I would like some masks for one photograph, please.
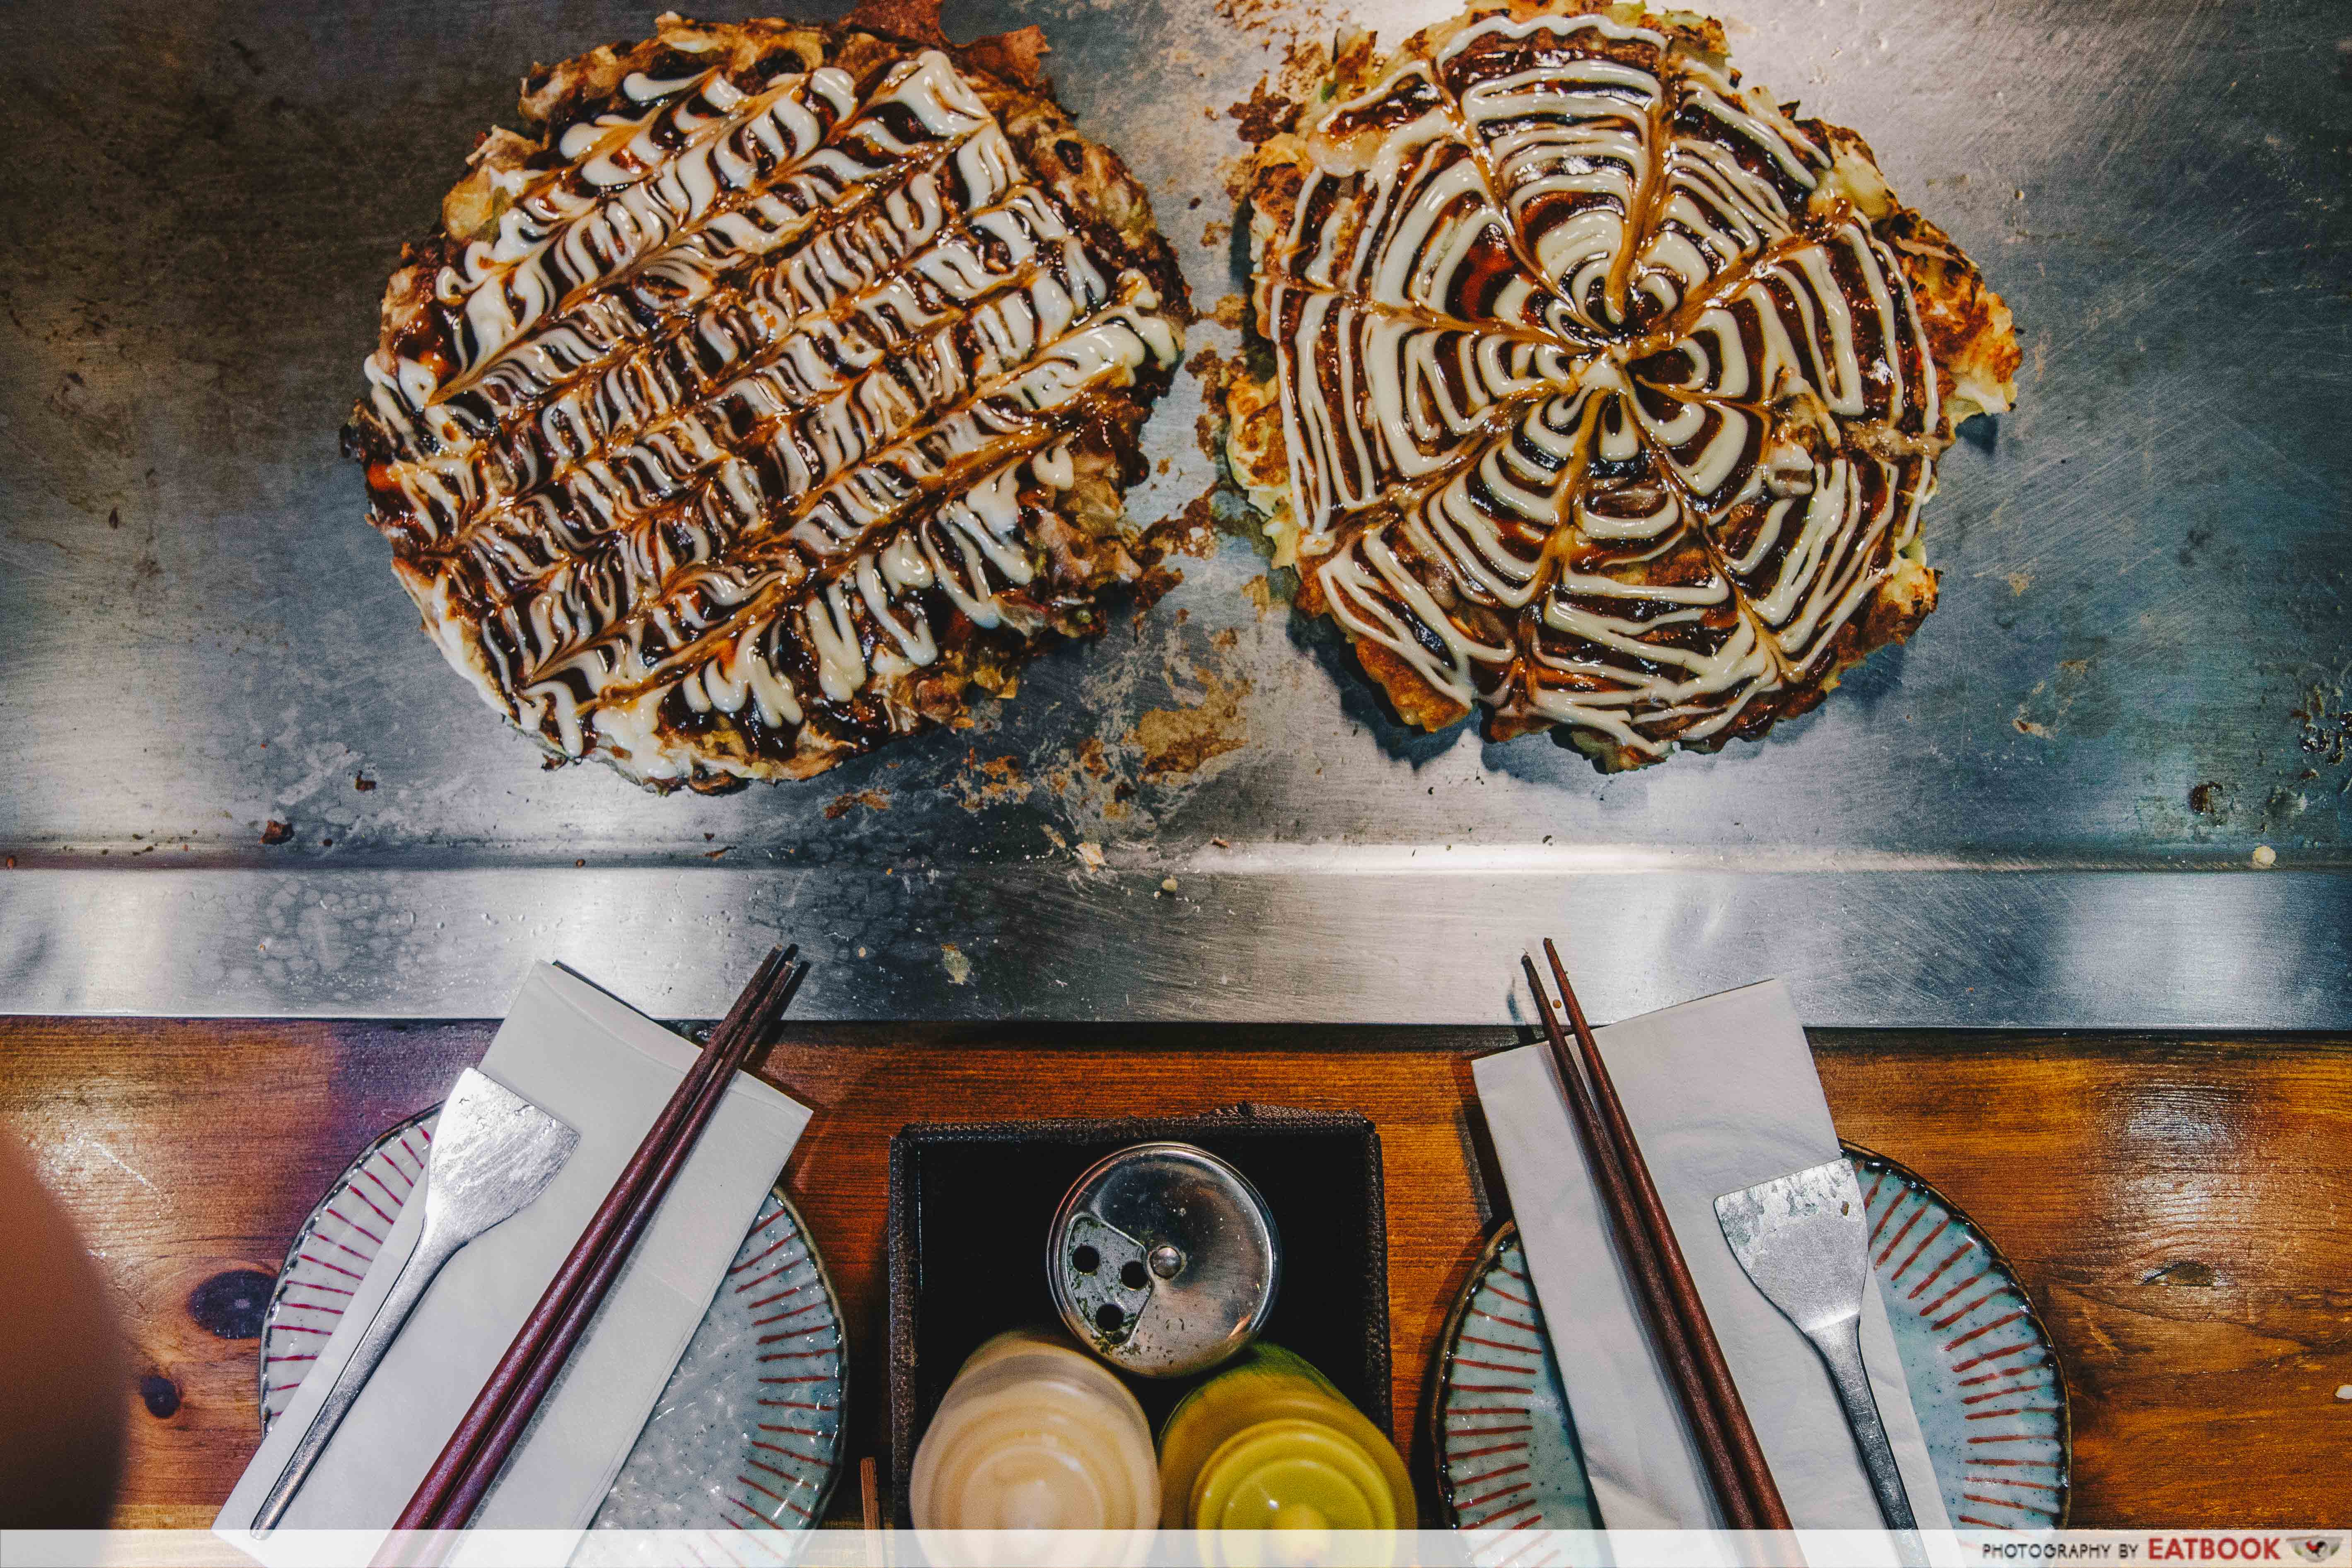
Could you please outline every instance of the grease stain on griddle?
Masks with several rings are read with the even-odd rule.
[[[1213,10],[1216,16],[1240,32],[1270,43],[1286,45],[1295,53],[1303,48],[1319,47],[1319,40],[1331,35],[1334,26],[1330,13],[1314,0],[1300,5],[1297,0],[1215,0]]]
[[[1027,799],[1034,785],[1024,774],[1019,757],[1008,754],[983,762],[969,755],[965,766],[949,782],[948,789],[967,811],[977,812],[996,805],[1017,803]]]
[[[2329,766],[2343,763],[2352,751],[2352,709],[2344,709],[2342,689],[2315,685],[2308,689],[2300,706],[2291,710],[2291,716],[2300,722],[2298,743],[2304,753],[2323,758]]]
[[[876,813],[889,809],[891,803],[890,796],[879,789],[868,788],[841,795],[824,808],[823,814],[826,820],[838,820],[860,806]]]
[[[1241,707],[1252,686],[1245,677],[1224,681],[1204,668],[1195,671],[1204,691],[1200,703],[1180,708],[1150,710],[1139,715],[1128,739],[1142,752],[1141,778],[1154,783],[1171,775],[1193,773],[1208,761],[1247,744],[1249,731]]]
[[[1277,91],[1269,90],[1268,83],[1262,78],[1247,100],[1235,102],[1226,111],[1235,122],[1235,135],[1245,143],[1256,146],[1294,128],[1299,110],[1299,103]]]

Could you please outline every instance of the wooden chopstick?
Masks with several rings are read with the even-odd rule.
[[[1727,1528],[1746,1531],[1760,1528],[1753,1501],[1736,1460],[1721,1413],[1711,1397],[1664,1279],[1664,1265],[1634,1205],[1621,1159],[1563,1034],[1532,957],[1523,954],[1523,963],[1533,990],[1554,1063],[1618,1237],[1621,1251],[1633,1273],[1652,1329],[1694,1435]]]
[[[398,1553],[404,1531],[461,1529],[487,1491],[618,1274],[741,1065],[792,999],[807,970],[793,967],[797,947],[771,952],[675,1091],[401,1515],[387,1547]]]
[[[1591,1083],[1602,1124],[1616,1146],[1637,1215],[1650,1233],[1662,1261],[1668,1292],[1722,1426],[1759,1530],[1789,1531],[1793,1526],[1641,1151],[1608,1070],[1554,943],[1547,938],[1543,946]]]

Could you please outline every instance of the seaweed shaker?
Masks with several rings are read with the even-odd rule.
[[[1263,1330],[1279,1284],[1282,1244],[1272,1215],[1257,1189],[1231,1164],[1192,1144],[1160,1141],[1117,1151],[1088,1169],[1066,1194],[1052,1223],[1047,1246],[1047,1271],[1056,1306],[1068,1330],[1120,1370],[1149,1377],[1177,1377],[1205,1370],[1230,1359]]]

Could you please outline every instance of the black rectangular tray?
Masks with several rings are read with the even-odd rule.
[[[988,1337],[1024,1324],[1059,1324],[1045,1273],[1045,1246],[1055,1210],[1070,1186],[1097,1159],[1129,1144],[1163,1139],[1191,1142],[1231,1163],[1258,1188],[1272,1211],[1285,1249],[1278,1294],[1264,1336],[1307,1358],[1384,1431],[1391,1427],[1384,1191],[1379,1133],[1361,1115],[1242,1105],[1205,1115],[1108,1120],[1049,1120],[907,1125],[892,1140],[890,1159],[888,1364],[892,1486],[898,1522],[911,1525],[908,1484],[916,1444],[962,1362]],[[1127,1377],[1155,1429],[1197,1378],[1155,1380]]]

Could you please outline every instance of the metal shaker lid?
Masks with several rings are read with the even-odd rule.
[[[1047,1269],[1057,1309],[1070,1331],[1116,1366],[1139,1375],[1175,1377],[1215,1366],[1240,1350],[1259,1333],[1275,1301],[1282,1261],[1278,1231],[1261,1194],[1238,1170],[1208,1152],[1180,1142],[1137,1144],[1105,1157],[1082,1175],[1062,1200],[1048,1236]]]

